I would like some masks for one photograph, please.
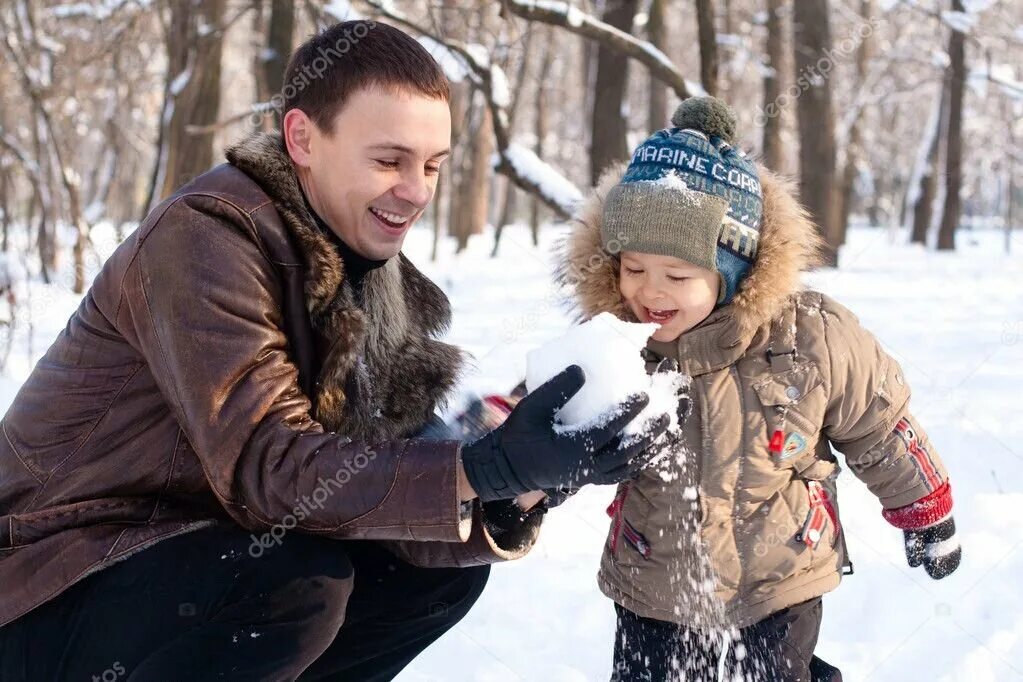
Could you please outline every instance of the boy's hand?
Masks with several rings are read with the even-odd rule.
[[[583,385],[585,377],[581,368],[573,365],[521,400],[502,425],[478,440],[462,447],[462,462],[468,482],[483,501],[513,498],[525,492],[562,487],[579,487],[588,483],[603,484],[616,483],[632,476],[654,456],[650,446],[665,430],[669,421],[667,415],[662,415],[643,436],[632,438],[623,443],[619,433],[649,402],[645,395],[634,396],[620,406],[619,414],[604,425],[568,434],[557,433],[554,428],[554,415]]]
[[[937,524],[916,530],[904,530],[906,554],[910,568],[923,564],[929,576],[934,579],[940,579],[949,575],[957,569],[961,560],[961,547],[955,533],[954,518],[950,515]]]
[[[946,481],[942,486],[929,495],[909,505],[884,511],[883,515],[891,524],[904,531],[906,556],[910,567],[916,567],[922,564],[930,577],[940,579],[949,575],[959,567],[962,553],[952,514],[952,500],[950,484]]]

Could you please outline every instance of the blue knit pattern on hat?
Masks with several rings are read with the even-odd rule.
[[[671,173],[683,180],[689,188],[719,196],[729,201],[727,215],[718,235],[707,235],[717,240],[716,265],[723,278],[726,288],[722,304],[732,301],[742,279],[749,273],[756,255],[763,208],[761,187],[754,163],[742,152],[719,137],[691,129],[673,127],[656,132],[636,149],[621,183],[657,180]]]

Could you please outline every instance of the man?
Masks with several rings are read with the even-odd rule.
[[[571,368],[521,401],[503,425],[474,442],[417,439],[458,377],[462,353],[435,338],[449,324],[450,308],[442,292],[399,253],[404,236],[430,203],[450,139],[447,83],[437,65],[416,41],[394,28],[373,22],[346,22],[312,38],[295,52],[285,78],[282,134],[258,134],[230,149],[227,163],[193,180],[154,210],[106,262],[75,314],[31,374],[0,425],[0,680],[99,679],[389,679],[468,611],[485,586],[489,563],[521,557],[535,540],[543,510],[529,509],[546,489],[622,480],[644,464],[665,420],[646,438],[622,443],[618,432],[647,402],[643,395],[626,402],[618,419],[573,438],[554,433],[551,416],[583,383],[581,369]]]

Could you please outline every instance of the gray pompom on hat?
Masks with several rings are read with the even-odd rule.
[[[713,97],[693,97],[681,102],[670,119],[674,128],[698,130],[709,136],[717,136],[730,145],[734,145],[737,127],[737,120],[733,110],[721,100]]]
[[[658,131],[636,148],[624,177],[608,192],[603,209],[602,237],[606,249],[612,243],[622,250],[677,257],[698,266],[718,272],[722,282],[719,305],[730,302],[755,259],[762,213],[761,188],[755,164],[734,146],[737,133],[737,120],[733,111],[721,100],[710,96],[683,100],[672,116],[672,127]]]

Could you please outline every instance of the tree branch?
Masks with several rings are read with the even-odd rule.
[[[678,98],[685,99],[703,90],[697,83],[688,83],[683,75],[663,52],[652,45],[598,19],[566,2],[555,0],[501,0],[503,7],[520,18],[558,26],[571,32],[591,39],[623,55],[639,61],[649,69],[651,76],[673,89]]]

